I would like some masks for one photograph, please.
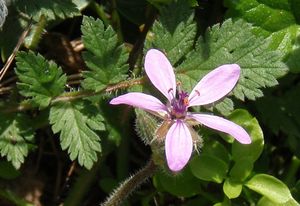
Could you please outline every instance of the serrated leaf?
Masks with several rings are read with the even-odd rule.
[[[287,142],[296,156],[300,157],[300,153],[299,148],[300,144],[299,139],[300,141],[300,110],[298,102],[300,101],[299,95],[300,89],[300,84],[291,87],[287,90],[285,90],[278,95],[280,96],[274,96],[273,93],[255,102],[258,113],[258,117],[266,126],[271,131],[276,135],[281,132],[287,135]],[[286,78],[287,84],[289,85],[294,80],[290,78]]]
[[[103,130],[104,126],[102,120],[102,118],[97,108],[85,102],[78,101],[76,102],[68,102],[58,103],[50,108],[50,117],[49,117],[53,132],[56,133],[60,132],[60,136],[61,146],[63,150],[67,149],[71,160],[75,160],[77,158],[80,165],[90,169],[97,160],[97,152],[101,152],[100,137],[91,129]],[[95,127],[96,121],[98,125],[102,125],[99,127]]]
[[[66,0],[62,1],[58,0],[20,0],[22,1],[17,1],[15,6],[22,12],[28,15],[34,19],[34,20],[38,21],[41,15],[45,16],[47,20],[64,19],[66,18],[75,16],[80,15],[80,13],[76,6],[72,1],[73,0]]]
[[[186,59],[177,69],[178,79],[185,83],[184,85],[189,92],[201,78],[210,71],[223,64],[238,63],[242,70],[240,79],[233,92],[234,96],[244,101],[245,97],[253,100],[264,95],[263,94],[260,88],[273,86],[277,84],[276,78],[283,76],[287,72],[287,68],[285,64],[281,62],[283,57],[280,52],[269,49],[270,39],[265,39],[257,38],[251,31],[253,26],[241,20],[234,22],[230,19],[225,21],[222,25],[215,25],[205,33],[205,36],[200,38],[197,42],[196,49],[192,51],[187,55]]]
[[[226,0],[225,3],[228,8],[227,16],[237,18],[241,18],[250,23],[254,25],[254,31],[259,35],[271,36],[271,42],[270,46],[279,50],[283,52],[286,56],[286,60],[292,72],[299,72],[299,64],[297,60],[298,58],[294,57],[296,53],[299,58],[299,43],[298,45],[293,44],[296,42],[300,32],[299,18],[300,14],[300,4],[298,0],[276,0],[278,1],[270,0],[265,0],[261,1],[255,0],[246,0],[242,1]]]
[[[189,52],[192,48],[194,41],[196,33],[196,25],[193,21],[193,10],[189,6],[188,2],[184,0],[180,0],[175,3],[170,4],[170,5],[163,8],[160,13],[159,21],[155,22],[152,29],[153,35],[151,35],[146,43],[146,49],[155,48],[162,49],[167,55],[169,60],[171,61],[173,65],[175,64]]]
[[[34,134],[32,129],[28,123],[29,118],[22,114],[16,113],[11,115],[3,114],[0,115],[0,146],[1,156],[3,157],[5,156],[7,160],[11,162],[16,169],[19,169],[22,163],[24,163],[25,158],[28,154],[29,146],[29,142],[33,140]]]
[[[80,12],[72,1],[73,0],[66,0],[62,1],[58,0],[18,0],[12,2],[9,11],[6,22],[3,26],[3,31],[0,30],[0,39],[1,57],[4,62],[12,52],[18,41],[22,33],[27,27],[29,23],[29,19],[33,18],[34,19],[32,28],[29,37],[25,39],[25,46],[30,47],[33,40],[32,37],[38,35],[37,39],[40,38],[40,34],[38,30],[35,29],[38,24],[42,15],[45,21],[59,20],[80,15]],[[30,41],[30,45],[26,44]]]
[[[18,53],[17,58],[16,56],[17,62],[16,73],[20,81],[17,84],[21,94],[26,97],[31,98],[40,108],[45,107],[49,105],[52,98],[56,97],[63,92],[66,81],[66,76],[62,72],[61,68],[57,66],[54,62],[48,61],[41,55],[37,55],[30,51],[29,53],[23,52]]]
[[[83,42],[88,51],[84,52],[83,56],[87,66],[92,70],[90,71],[85,71],[84,74],[85,80],[84,78],[83,86],[84,88],[93,90],[100,91],[110,84],[114,84],[120,81],[125,79],[127,77],[126,73],[128,72],[128,64],[127,66],[128,54],[123,45],[119,45],[117,35],[110,26],[104,29],[104,25],[101,20],[96,20],[92,18],[88,17],[84,17],[81,29],[83,34]]]
[[[234,108],[234,104],[232,100],[229,98],[224,98],[223,100],[215,105],[214,105],[215,107],[222,115],[227,116],[232,112]]]
[[[291,199],[292,197],[290,192],[287,186],[282,182],[276,178],[270,175],[264,174],[257,174],[248,181],[245,185],[252,190],[253,190],[257,192],[266,197],[272,201],[276,203],[285,203]]]

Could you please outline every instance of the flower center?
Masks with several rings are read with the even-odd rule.
[[[178,96],[174,98],[173,99],[171,103],[170,114],[172,119],[184,119],[186,115],[187,109],[188,104],[189,106],[188,93],[183,91],[179,91],[178,94]]]

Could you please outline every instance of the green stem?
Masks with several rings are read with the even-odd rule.
[[[94,0],[91,5],[92,7],[98,15],[102,20],[104,22],[105,26],[107,26],[111,23],[110,22],[108,18],[107,15],[104,10],[104,7],[96,2]]]
[[[286,174],[284,182],[289,186],[291,186],[294,181],[294,180],[296,176],[296,174],[300,166],[300,160],[295,156],[293,156],[291,162],[290,166],[289,166],[287,174]]]
[[[122,183],[120,185],[108,198],[105,202],[100,205],[102,206],[117,206],[121,205],[124,200],[138,187],[145,181],[155,173],[158,167],[154,164],[153,160],[150,160],[147,165],[135,174],[130,177],[127,179]]]
[[[76,92],[71,92],[65,93],[60,96],[53,98],[50,104],[54,104],[58,102],[62,102],[73,101],[75,100],[93,96],[101,95],[106,92],[107,93],[109,93],[115,91],[119,89],[123,89],[128,88],[132,86],[142,84],[145,79],[143,78],[138,78],[136,79],[128,80],[121,82],[118,83],[114,85],[108,86],[102,90],[98,92],[89,91],[85,90]],[[0,112],[7,113],[19,112],[29,110],[33,108],[35,106],[28,102],[24,102],[20,104],[15,106],[7,107],[3,108],[1,112],[1,109]]]
[[[123,42],[123,37],[121,28],[121,24],[119,15],[117,9],[117,5],[116,0],[111,0],[112,10],[112,23],[114,28],[117,33],[119,41],[119,42]]]
[[[43,33],[44,29],[46,28],[47,22],[46,17],[43,15],[41,15],[38,22],[34,27],[33,30],[34,30],[31,43],[29,46],[29,47],[31,50],[35,50],[37,48]]]

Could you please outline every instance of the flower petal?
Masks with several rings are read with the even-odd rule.
[[[148,76],[152,83],[161,93],[165,95],[170,102],[175,97],[176,93],[176,81],[174,72],[172,66],[167,58],[163,53],[158,50],[154,49],[150,49],[147,53],[145,59],[145,70]]]
[[[235,64],[226,64],[228,65],[223,65],[215,69],[204,76],[194,88],[189,96],[189,106],[204,105],[212,103],[220,99],[229,93],[233,89],[237,82],[239,78],[240,74],[240,69],[239,65]]]
[[[165,145],[165,150],[168,167],[173,171],[175,172],[179,171],[186,165],[190,158],[192,153],[193,145],[192,138],[188,128],[185,124],[185,123],[180,120],[177,120],[171,127],[168,132],[166,136]]]
[[[160,100],[150,95],[148,95],[143,93],[135,92],[131,92],[133,93],[128,93],[117,97],[111,100],[110,103],[111,104],[116,105],[121,104],[125,104],[140,108],[146,110],[148,110],[160,113],[161,112],[165,113],[167,112],[166,107]]]
[[[243,144],[249,144],[251,143],[251,139],[248,133],[240,126],[231,121],[228,120],[217,116],[205,114],[190,114],[189,117],[194,119],[204,125],[211,128],[228,134],[232,136],[238,141]]]

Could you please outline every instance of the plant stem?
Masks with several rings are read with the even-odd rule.
[[[284,181],[288,186],[292,186],[292,185],[295,180],[296,174],[300,166],[300,160],[295,156],[293,156],[291,162],[290,167],[289,165],[288,171],[285,177]]]
[[[57,97],[53,98],[50,104],[52,105],[58,102],[62,102],[73,101],[75,100],[93,96],[101,95],[104,93],[109,93],[115,91],[119,89],[123,89],[128,88],[132,86],[141,84],[144,82],[145,78],[141,77],[142,78],[138,78],[124,81],[118,83],[114,85],[110,85],[103,89],[103,90],[96,92],[84,90],[76,92],[68,92],[61,95]],[[25,111],[34,108],[34,107],[35,106],[28,102],[24,102],[18,105],[11,106],[1,110],[0,111],[4,113],[9,113]]]
[[[115,189],[105,202],[100,205],[102,206],[117,206],[121,205],[124,200],[138,187],[146,180],[153,175],[156,171],[158,167],[154,163],[152,159],[151,159],[146,166],[139,171],[138,172],[127,179],[122,183],[120,185],[117,189]]]

